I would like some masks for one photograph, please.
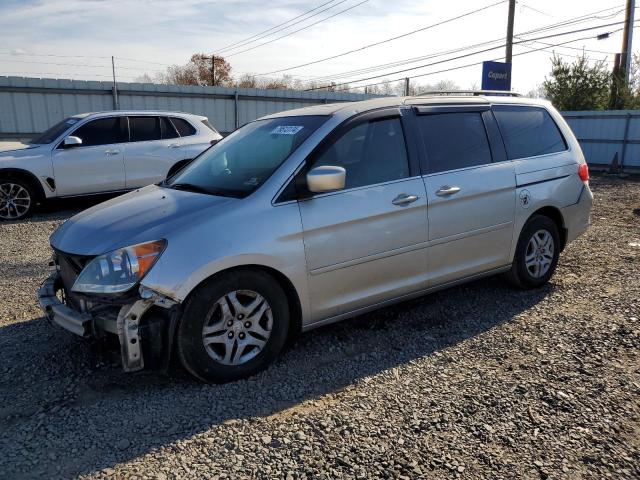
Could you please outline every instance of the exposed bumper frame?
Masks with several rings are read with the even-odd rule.
[[[144,368],[145,364],[144,360],[139,327],[143,316],[154,304],[169,310],[177,304],[174,300],[147,289],[141,288],[140,296],[132,302],[122,305],[117,316],[114,332],[117,333],[120,343],[121,354],[123,369],[128,372],[138,371]],[[79,312],[67,306],[57,297],[56,293],[59,288],[60,276],[56,270],[44,281],[38,292],[38,301],[48,320],[70,332],[84,338],[93,337],[96,333],[96,325],[101,326],[100,318],[96,318],[89,313]],[[170,325],[169,339],[171,339],[175,324],[175,310],[174,308]],[[171,341],[169,341],[168,352],[171,348]],[[168,359],[164,362],[168,365]]]
[[[60,301],[56,294],[56,287],[59,277],[57,273],[54,273],[44,281],[38,292],[38,301],[47,318],[52,322],[69,331],[84,338],[90,337],[93,332],[93,319],[91,315],[75,311]]]

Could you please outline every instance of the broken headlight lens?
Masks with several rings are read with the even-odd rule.
[[[125,292],[137,284],[152,267],[159,258],[166,247],[166,240],[159,240],[135,245],[115,250],[95,258],[85,266],[72,287],[72,291],[83,293],[91,293],[108,294]]]

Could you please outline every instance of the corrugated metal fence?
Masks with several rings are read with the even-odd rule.
[[[117,89],[119,109],[179,111],[205,115],[221,133],[229,133],[247,122],[271,113],[317,104],[364,100],[375,96],[341,92],[307,92],[301,91],[167,85],[133,83],[119,83]],[[17,139],[28,138],[46,129],[64,118],[78,113],[111,110],[116,106],[111,82],[13,77],[0,77],[0,139]]]
[[[228,133],[247,122],[270,113],[316,104],[364,100],[374,96],[340,92],[309,92],[286,90],[274,90],[125,83],[118,83],[118,101],[120,109],[181,111],[205,115],[220,132]],[[111,82],[9,77],[0,77],[0,139],[26,139],[44,130],[64,118],[79,113],[114,109],[115,99]],[[580,141],[588,163],[594,167],[608,167],[616,159],[623,170],[640,171],[640,111],[582,111],[562,113]]]
[[[634,110],[621,110],[619,111],[591,111],[563,112],[562,114],[569,124],[580,143],[588,163],[592,166],[598,168],[608,168],[615,159],[621,171],[640,171],[640,111]]]

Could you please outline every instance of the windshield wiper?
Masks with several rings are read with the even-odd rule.
[[[197,185],[189,183],[177,183],[169,185],[165,184],[161,186],[174,189],[194,192],[197,193],[201,193],[211,195],[215,195],[211,191],[207,189]]]

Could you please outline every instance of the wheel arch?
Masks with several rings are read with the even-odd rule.
[[[560,238],[560,248],[561,252],[565,247],[566,245],[567,235],[567,229],[565,226],[564,218],[561,212],[557,207],[551,206],[547,206],[539,208],[535,211],[527,218],[527,222],[534,216],[538,215],[547,217],[553,221],[558,229],[559,234]]]
[[[288,341],[292,340],[301,332],[302,326],[302,306],[299,295],[292,281],[283,273],[275,268],[259,264],[245,264],[223,269],[205,278],[193,287],[183,302],[183,304],[187,302],[190,296],[203,284],[225,274],[242,270],[260,271],[269,275],[274,278],[285,292],[287,298],[290,314],[290,320],[291,322],[288,334]]]
[[[0,168],[0,178],[7,178],[5,177],[20,179],[29,183],[34,189],[37,196],[36,203],[40,203],[46,199],[46,194],[42,185],[38,178],[32,173],[26,170],[21,169],[17,168]]]

